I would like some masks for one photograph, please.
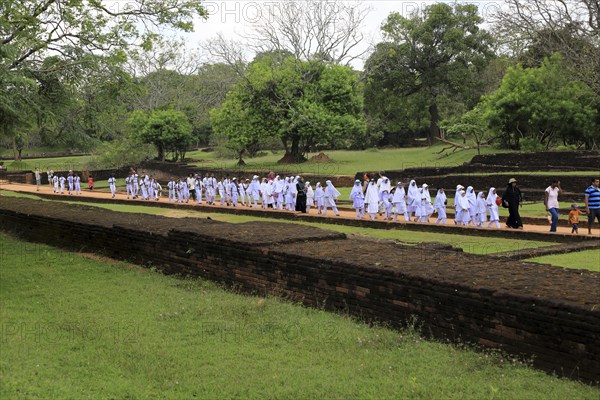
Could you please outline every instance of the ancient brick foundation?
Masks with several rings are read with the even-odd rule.
[[[33,200],[0,198],[0,229],[15,233],[24,238],[70,249],[98,252],[111,257],[153,266],[171,274],[191,275],[227,284],[251,293],[280,295],[308,305],[343,311],[367,320],[379,320],[399,328],[415,316],[422,332],[428,336],[447,340],[468,342],[501,349],[514,354],[532,357],[534,366],[567,377],[600,383],[600,274],[472,255],[427,247],[415,248],[391,243],[347,238],[342,234],[305,226],[262,222],[231,224],[202,219],[175,219],[139,214],[119,213],[78,205],[41,202]]]

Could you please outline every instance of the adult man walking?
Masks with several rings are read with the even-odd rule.
[[[591,181],[591,185],[586,189],[585,193],[585,197],[586,211],[588,215],[588,234],[592,234],[592,226],[595,219],[597,219],[600,224],[600,187],[599,189],[600,180],[597,178],[593,178]]]

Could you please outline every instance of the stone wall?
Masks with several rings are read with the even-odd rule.
[[[415,317],[423,334],[430,337],[471,343],[501,349],[516,355],[532,357],[534,366],[568,377],[600,384],[600,274],[467,254],[425,246],[419,248],[347,237],[342,234],[305,226],[262,222],[231,224],[202,219],[175,219],[139,214],[119,213],[78,205],[0,198],[0,229],[13,232],[24,238],[70,249],[98,252],[114,258],[150,265],[171,274],[191,275],[224,283],[251,293],[279,295],[307,305],[346,312],[366,320],[378,320],[399,328]]]

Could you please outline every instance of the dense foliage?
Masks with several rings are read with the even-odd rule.
[[[381,25],[383,39],[368,56],[362,72],[351,68],[352,50],[362,39],[360,27],[365,15],[360,6],[339,6],[337,14],[329,7],[312,7],[309,13],[296,16],[294,7],[283,8],[270,24],[260,24],[248,47],[220,41],[210,54],[218,57],[207,60],[183,41],[161,35],[161,27],[191,32],[195,18],[206,14],[199,2],[188,0],[135,0],[108,9],[102,1],[10,0],[0,4],[0,143],[13,148],[16,159],[24,148],[40,146],[99,152],[108,163],[110,149],[133,156],[182,159],[189,148],[213,145],[241,158],[253,156],[263,149],[285,148],[284,162],[304,162],[308,151],[392,145],[410,145],[414,139],[440,140],[457,149],[491,146],[525,150],[551,149],[559,146],[593,149],[600,145],[599,39],[598,16],[590,0],[575,0],[562,9],[555,2],[544,0],[505,0],[508,6],[484,20],[476,5],[439,3],[426,6],[407,16],[393,11]],[[251,62],[244,61],[242,55],[249,50],[257,54]],[[328,32],[338,32],[338,36],[320,37]],[[336,31],[334,23],[346,22]]]

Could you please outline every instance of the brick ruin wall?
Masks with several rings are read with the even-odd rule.
[[[366,320],[378,320],[400,328],[416,316],[421,331],[427,336],[445,340],[466,342],[501,349],[512,354],[532,357],[534,366],[564,376],[598,384],[600,380],[600,274],[521,262],[514,262],[424,247],[419,249],[390,243],[348,238],[342,234],[305,226],[263,222],[232,224],[200,219],[176,219],[138,214],[119,213],[78,205],[40,202],[26,199],[0,199],[0,229],[14,233],[26,239],[69,249],[96,252],[118,259],[154,266],[169,274],[189,275],[223,283],[248,292],[262,295],[275,294],[304,304],[348,313]]]

